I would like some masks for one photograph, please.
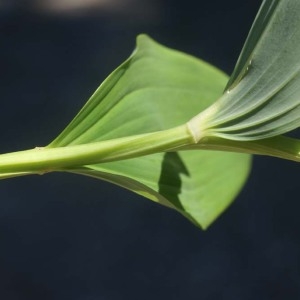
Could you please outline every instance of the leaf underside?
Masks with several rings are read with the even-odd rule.
[[[168,129],[185,123],[198,112],[202,111],[210,105],[221,95],[227,81],[227,76],[217,69],[202,61],[185,54],[163,47],[144,35],[140,35],[137,41],[137,47],[133,55],[111,74],[102,84],[71,123],[48,147],[58,147],[89,143],[144,133]],[[126,188],[156,202],[172,208],[180,212],[195,224],[205,228],[214,221],[233,200],[243,185],[248,175],[250,164],[250,155],[208,151],[182,151],[180,152],[158,153],[142,157],[114,162],[84,166],[67,171],[105,180]]]
[[[227,86],[227,91],[214,105],[215,112],[209,121],[209,126],[215,136],[236,140],[255,140],[273,137],[290,131],[300,126],[300,7],[300,0],[265,0],[254,23],[236,66]]]

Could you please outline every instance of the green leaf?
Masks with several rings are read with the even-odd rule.
[[[247,72],[247,68],[252,60],[253,52],[255,48],[266,28],[280,0],[265,0],[262,4],[252,26],[249,33],[247,38],[233,72],[230,77],[225,90],[229,90],[239,83],[239,82],[244,76]]]
[[[300,4],[300,0],[267,0],[264,1],[244,47],[234,72],[229,82],[227,91],[209,110],[202,114],[206,125],[208,134],[234,140],[254,140],[268,138],[282,134],[297,128],[300,124]]]
[[[137,47],[132,56],[117,68],[99,87],[79,113],[59,136],[51,143],[50,147],[81,144],[112,139],[162,130],[181,125],[185,123],[198,112],[208,107],[221,93],[228,78],[225,74],[205,62],[183,53],[163,47],[145,35],[140,35],[137,40]]]
[[[65,147],[71,145],[81,145],[167,129],[186,123],[192,117],[209,106],[222,92],[227,80],[227,76],[215,68],[204,62],[182,53],[169,49],[158,44],[143,34],[138,37],[136,50],[130,58],[118,68],[106,79],[71,123],[47,148]],[[206,228],[233,200],[243,185],[247,177],[250,164],[250,156],[245,154],[238,154],[208,151],[182,151],[174,152],[158,153],[130,159],[105,163],[81,166],[67,169],[67,171],[102,179],[119,185],[154,201],[177,210],[197,225]]]

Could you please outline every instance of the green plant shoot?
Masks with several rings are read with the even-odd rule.
[[[72,121],[58,137],[47,146],[33,149],[0,155],[0,179],[33,174],[42,174],[55,171],[76,173],[108,181],[128,189],[162,205],[175,209],[195,224],[205,229],[216,219],[235,198],[246,181],[251,163],[251,154],[268,155],[300,162],[300,143],[298,139],[293,139],[282,135],[300,126],[300,2],[296,0],[265,0],[261,6],[231,77],[212,66],[196,58],[160,45],[145,35],[138,36],[136,49],[129,58],[108,76]]]

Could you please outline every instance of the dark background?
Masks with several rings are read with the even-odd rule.
[[[300,299],[299,264],[300,232],[298,180],[299,168],[296,163],[265,157],[255,157],[251,176],[246,186],[235,202],[206,232],[202,232],[178,214],[113,185],[88,178],[65,174],[53,174],[0,181],[0,300],[46,299],[102,300],[141,299],[228,299],[232,300],[263,299]],[[24,1],[0,0],[0,87],[1,103],[0,118],[1,138],[0,153],[47,145],[71,119],[105,77],[130,54],[134,47],[135,36],[144,31],[164,45],[196,55],[230,73],[261,1],[221,0],[210,1],[140,0],[121,0],[99,1],[98,7],[64,10],[54,6],[68,1],[46,0]],[[81,0],[86,4],[93,1]]]

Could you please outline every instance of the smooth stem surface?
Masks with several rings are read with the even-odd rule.
[[[52,148],[39,148],[0,155],[0,178],[7,178],[31,174],[42,174],[53,171],[61,171],[86,165],[106,162],[127,159],[150,154],[161,152],[184,150],[213,150],[237,152],[272,156],[295,161],[300,162],[300,141],[296,139],[280,136],[272,138],[254,141],[240,141],[228,140],[216,137],[204,137],[197,144],[193,135],[188,127],[186,125],[163,131],[123,138],[80,145]]]
[[[300,162],[300,140],[287,137],[283,136],[278,136],[271,138],[252,141],[240,141],[230,140],[222,138],[216,137],[204,137],[199,143],[192,145],[184,147],[185,150],[200,149],[215,150],[235,152],[263,155],[270,156],[293,161]]]
[[[193,139],[186,125],[178,127],[163,131],[152,133],[117,139],[80,145],[53,148],[41,147],[33,149],[5,154],[0,155],[0,174],[7,173],[29,172],[42,174],[46,172],[61,170],[85,165],[125,159],[141,156],[158,152],[167,151],[193,143]]]

